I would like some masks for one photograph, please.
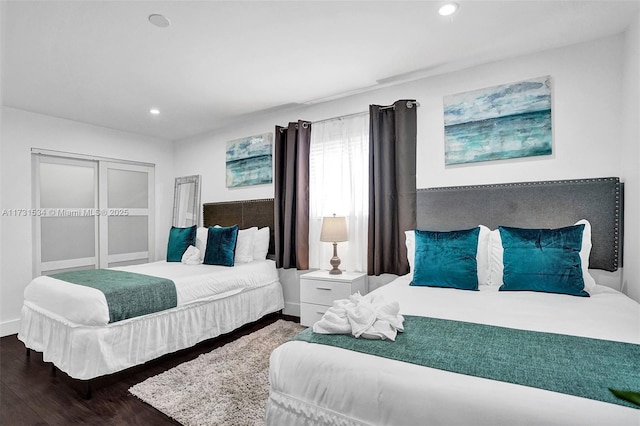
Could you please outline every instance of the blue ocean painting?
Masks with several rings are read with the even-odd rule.
[[[552,154],[552,128],[550,75],[529,80],[444,97],[445,151],[445,164],[447,165],[533,156]]]
[[[263,184],[267,184],[272,182],[272,132],[235,140],[227,142],[226,159],[226,186],[230,188],[234,187]]]

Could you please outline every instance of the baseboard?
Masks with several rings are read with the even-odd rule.
[[[300,304],[298,303],[286,302],[285,300],[285,304],[283,312],[284,315],[288,315],[298,317],[300,317]]]
[[[2,337],[18,333],[20,328],[20,319],[16,319],[14,320],[6,321],[0,323],[0,337]]]

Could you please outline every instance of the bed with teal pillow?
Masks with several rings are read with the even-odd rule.
[[[181,262],[184,253],[190,245],[195,245],[197,226],[193,226],[184,228],[176,227],[172,227],[170,231],[167,252],[167,262]]]
[[[208,227],[208,238],[203,263],[211,265],[234,266],[234,260],[238,231],[238,224],[227,227]]]
[[[577,296],[590,297],[584,289],[584,283],[580,255],[584,225],[580,224],[556,229],[531,229],[504,227],[500,226],[499,230],[504,252],[503,259],[504,267],[503,280],[504,284],[500,287],[499,291],[532,291],[573,295]]]
[[[477,263],[476,259],[480,227],[467,230],[460,230],[444,232],[415,230],[415,268],[410,286],[420,286],[453,288],[467,290],[478,290]]]

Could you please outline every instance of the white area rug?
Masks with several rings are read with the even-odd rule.
[[[137,384],[129,389],[131,393],[168,416],[187,426],[204,425],[223,425],[228,426],[243,425],[263,425],[268,391],[268,377],[269,357],[272,351],[304,328],[298,324],[281,319],[263,328],[236,340],[199,357]]]

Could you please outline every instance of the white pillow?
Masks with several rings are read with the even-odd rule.
[[[478,245],[476,258],[477,266],[478,284],[485,285],[489,284],[490,273],[489,252],[490,229],[483,225],[479,225],[480,229],[478,239]],[[405,243],[407,250],[407,257],[410,267],[409,276],[413,276],[415,256],[415,233],[413,229],[409,231],[405,231]]]
[[[415,266],[414,267],[415,261],[415,230],[405,231],[405,243],[407,251],[407,258],[410,268],[409,275],[412,279]]]
[[[204,227],[198,227],[196,237],[196,247],[199,251],[201,256],[202,261],[204,257],[206,249],[208,237],[208,228]]]
[[[504,270],[503,257],[504,252],[499,231],[499,230],[491,230],[490,243],[490,284],[500,286],[503,284],[503,274]],[[595,280],[590,274],[588,270],[590,252],[592,248],[591,237],[591,225],[587,220],[583,219],[575,223],[574,225],[584,224],[582,240],[582,244],[580,252],[581,265],[583,276],[584,285],[584,290],[589,293],[592,291],[596,284]]]
[[[489,244],[490,248],[490,274],[489,283],[490,285],[501,286],[503,283],[503,273],[504,269],[503,258],[504,248],[503,250],[500,234],[498,229],[496,229],[491,231]]]
[[[268,253],[270,238],[270,227],[264,227],[259,229],[255,232],[253,244],[253,260],[262,260],[266,259]]]
[[[588,270],[589,266],[589,261],[590,253],[592,248],[591,235],[591,225],[587,220],[583,219],[578,221],[575,225],[583,224],[585,225],[584,229],[583,234],[582,244],[580,254],[582,268],[583,274],[583,278],[585,285],[584,290],[590,293],[594,288],[596,284],[595,280],[590,274]]]
[[[480,230],[478,240],[478,246],[476,258],[477,262],[478,285],[488,285],[490,278],[490,263],[489,252],[490,244],[489,246],[491,231],[489,228],[483,225],[479,225]]]
[[[255,227],[238,231],[234,260],[234,263],[248,263],[253,261],[254,243],[254,238],[259,228]],[[208,238],[208,227],[200,227],[197,229],[196,240],[196,248],[198,248],[200,252],[203,261],[206,250]],[[218,224],[213,227],[220,227]]]
[[[249,263],[254,260],[253,256],[254,240],[255,235],[258,230],[258,227],[250,227],[252,228],[243,229],[238,231],[234,259],[234,263]]]

